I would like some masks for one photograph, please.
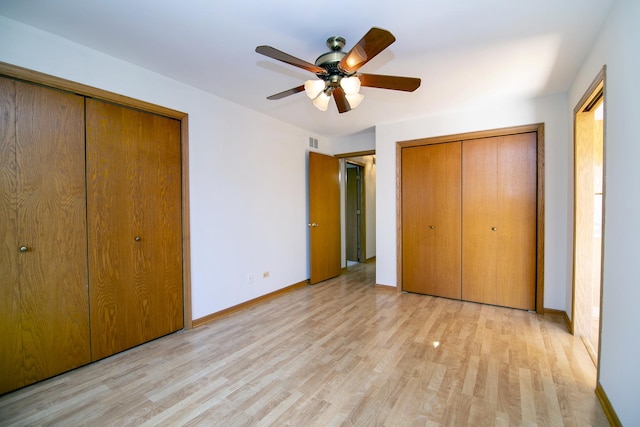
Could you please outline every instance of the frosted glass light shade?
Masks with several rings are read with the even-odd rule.
[[[320,93],[324,90],[325,86],[325,82],[322,80],[309,80],[304,83],[304,88],[307,95],[311,100],[317,98]]]
[[[358,93],[360,89],[361,83],[358,77],[353,76],[351,77],[345,77],[340,80],[340,85],[344,91],[346,95],[354,95]]]
[[[355,93],[357,94],[346,95],[346,98],[351,108],[351,109],[355,109],[358,105],[359,106],[362,101],[364,97],[362,94],[361,94]]]
[[[330,96],[329,96],[323,92],[321,92],[313,101],[313,103],[316,107],[317,108],[322,111],[326,111],[328,109],[328,105],[330,100]]]

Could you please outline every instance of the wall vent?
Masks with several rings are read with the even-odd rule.
[[[317,138],[309,137],[309,147],[312,148],[318,148],[318,140]]]

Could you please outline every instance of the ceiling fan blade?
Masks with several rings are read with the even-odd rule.
[[[421,85],[421,79],[417,78],[409,77],[394,76],[371,74],[363,74],[365,73],[357,75],[360,80],[362,86],[379,88],[384,89],[397,90],[411,92],[416,90]]]
[[[351,110],[351,108],[348,102],[345,94],[342,88],[336,87],[333,91],[333,95],[336,105],[338,109],[339,113],[343,113],[347,112]]]
[[[289,89],[284,91],[267,97],[268,100],[277,100],[300,92],[305,90],[304,85],[302,85],[297,87]]]
[[[374,27],[369,30],[359,42],[351,49],[347,55],[343,57],[338,66],[342,70],[347,73],[354,72],[394,42],[395,38],[389,31]]]
[[[270,46],[259,46],[256,48],[256,52],[269,57],[289,64],[306,70],[311,72],[315,74],[327,74],[326,70],[313,64],[295,57]]]

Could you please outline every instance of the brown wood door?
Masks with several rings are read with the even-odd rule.
[[[536,262],[536,132],[464,141],[462,150],[463,178],[463,192],[462,299],[529,310],[535,310]]]
[[[458,299],[461,295],[461,227],[460,223],[461,211],[461,142],[402,148],[402,247],[402,288],[407,291]]]
[[[339,160],[334,157],[309,151],[309,222],[310,244],[310,283],[314,284],[339,275],[341,271],[340,220]]]
[[[92,350],[92,359],[96,360],[183,328],[182,246],[180,130],[179,121],[90,99],[87,102],[87,131],[88,229]]]
[[[0,393],[24,386],[90,362],[89,315],[87,280],[84,136],[84,99],[73,94],[0,78],[0,236]]]

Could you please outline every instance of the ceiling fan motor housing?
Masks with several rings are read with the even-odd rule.
[[[316,74],[319,78],[331,83],[333,85],[337,85],[342,77],[348,77],[356,73],[346,73],[337,66],[348,53],[341,51],[347,41],[342,37],[338,36],[334,36],[327,39],[326,44],[332,51],[323,54],[316,59],[315,64],[316,65],[326,70],[328,74],[324,74],[320,73]]]

